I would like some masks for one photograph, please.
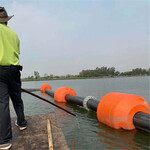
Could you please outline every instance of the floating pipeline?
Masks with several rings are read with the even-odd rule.
[[[41,92],[46,93],[51,96],[54,97],[55,101],[62,103],[67,103],[67,102],[76,104],[83,107],[88,110],[92,110],[96,112],[97,112],[97,117],[99,121],[100,122],[109,126],[116,129],[121,129],[131,130],[136,128],[150,133],[150,108],[148,102],[143,98],[137,95],[121,93],[114,92],[116,93],[110,93],[104,96],[101,100],[102,101],[95,100],[97,99],[92,96],[88,96],[84,98],[84,97],[77,96],[76,92],[71,88],[67,87],[61,87],[56,90],[57,91],[52,91],[51,85],[45,84],[41,87]]]

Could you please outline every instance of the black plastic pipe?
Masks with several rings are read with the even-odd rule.
[[[79,105],[79,106],[83,106],[83,102],[84,98],[79,96],[73,96],[69,94],[67,94],[65,98],[67,102],[73,103]]]
[[[68,94],[67,96],[66,94],[65,100],[66,98],[67,102],[73,103],[78,105],[83,106],[83,102],[85,98],[83,97],[77,96],[73,96]],[[97,111],[97,106],[98,108],[99,101],[93,99],[89,99],[87,103],[88,110],[89,109],[90,109],[94,111]]]
[[[54,97],[55,91],[50,90],[46,90],[45,92],[52,97]]]
[[[83,106],[83,102],[85,98],[84,97],[69,95],[71,94],[67,94],[65,98],[67,102],[73,103],[79,105],[79,106]],[[94,111],[97,111],[97,107],[99,103],[99,101],[93,99],[89,99],[87,103],[88,110],[89,109],[90,109]],[[53,97],[54,97],[54,94],[55,92],[51,90],[49,90],[47,88],[46,92],[47,94]]]
[[[99,101],[91,99],[89,99],[87,103],[87,107],[92,110],[96,112],[97,112],[97,108],[99,103]]]
[[[135,127],[136,128],[150,133],[150,114],[149,114],[142,112],[138,112],[134,115],[133,119],[133,123]]]
[[[133,119],[133,123],[136,129],[139,129],[150,133],[150,114],[149,114],[142,112],[138,112],[134,115]],[[67,102],[73,103],[79,105],[79,106],[83,106],[83,102],[85,98],[83,97],[78,96],[74,96],[67,94],[65,98],[66,98]],[[96,112],[97,112],[97,108],[99,103],[100,102],[94,99],[89,99],[87,103],[88,110],[89,109],[90,109]],[[51,96],[54,97],[55,91],[50,90],[46,90],[46,93]]]

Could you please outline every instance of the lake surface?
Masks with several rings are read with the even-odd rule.
[[[62,129],[65,136],[70,149],[81,150],[102,150],[107,149],[105,150],[128,149],[134,149],[138,150],[145,149],[150,149],[150,134],[140,131],[132,130],[134,131],[116,130],[111,128],[98,122],[97,118],[96,113],[92,111],[88,111],[81,107],[71,104],[57,104],[66,109],[76,114],[78,117],[74,117],[61,110],[57,109],[57,108],[38,99],[25,93],[22,93],[22,97],[24,102],[25,108],[25,114],[29,116],[41,114],[46,114],[50,112],[55,112],[57,116],[59,124]],[[90,95],[96,97],[100,101],[103,96],[111,92],[120,92],[139,95],[146,99],[150,105],[150,76],[145,77],[136,77],[112,78],[90,79],[68,80],[39,81],[25,82],[21,83],[23,88],[39,88],[46,83],[51,85],[54,91],[60,87],[69,87],[73,88],[76,92],[78,96],[86,97]],[[53,102],[55,100],[47,95],[44,95],[39,92],[33,92],[48,99]],[[11,109],[11,117],[15,116],[14,110],[12,109],[12,105],[10,105]]]

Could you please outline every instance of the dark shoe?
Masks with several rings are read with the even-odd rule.
[[[15,124],[18,128],[19,126],[20,131],[24,130],[28,127],[26,126],[20,126],[17,124],[17,120],[16,119]]]
[[[9,148],[13,145],[11,143],[8,143],[4,144],[0,144],[0,150],[6,150],[11,149]]]

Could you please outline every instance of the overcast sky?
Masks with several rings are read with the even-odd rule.
[[[21,42],[21,50],[20,61],[24,68],[22,72],[22,77],[32,76],[34,71],[38,71],[42,77],[44,73],[58,75],[77,74],[84,69],[93,69],[104,66],[110,67],[114,67],[119,71],[130,71],[131,69],[139,67],[144,68],[150,68],[150,46],[148,41],[150,40],[149,32],[150,6],[149,0],[0,0],[0,6],[4,6],[7,10],[9,15],[15,15],[11,20],[8,25],[10,27],[18,34]]]

